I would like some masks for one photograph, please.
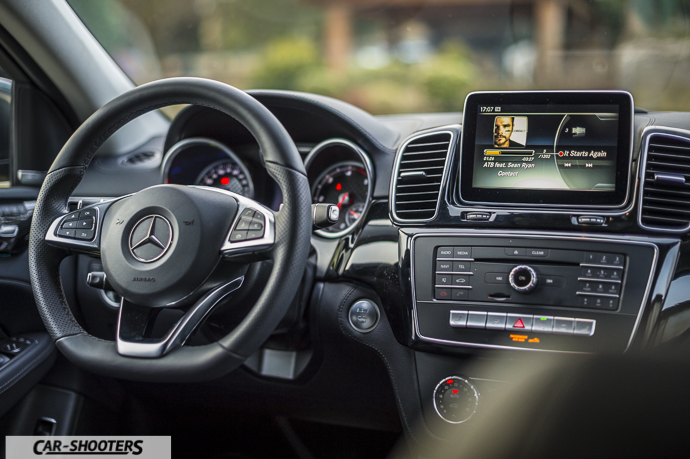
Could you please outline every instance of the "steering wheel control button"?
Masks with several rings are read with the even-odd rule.
[[[129,239],[129,244],[130,252],[136,260],[146,263],[150,263],[158,260],[168,252],[172,243],[173,234],[172,227],[168,219],[160,215],[150,215],[143,218],[136,223],[132,229]]]
[[[76,220],[80,219],[79,218],[79,212],[73,212],[68,214],[64,217],[63,221]]]
[[[97,214],[97,210],[94,208],[85,208],[87,209],[82,209],[79,213],[79,219],[91,218],[95,218]]]
[[[243,217],[247,218],[252,219],[256,213],[256,211],[250,208],[245,208],[242,212],[240,216]]]
[[[468,313],[467,311],[450,311],[450,315],[449,324],[451,327],[458,328],[465,328],[467,323],[467,319]]]
[[[260,217],[254,217],[251,222],[249,226],[249,230],[252,231],[263,231],[264,227],[264,220],[262,216],[258,216]]]
[[[245,231],[249,230],[252,219],[246,217],[242,217],[238,222],[235,227],[234,229],[237,231]]]
[[[435,288],[435,299],[440,300],[450,300],[451,298],[451,289],[449,288]]]
[[[94,220],[93,218],[90,218],[86,219],[82,219],[78,220],[77,225],[77,229],[82,229],[89,230],[94,228]]]
[[[591,336],[594,334],[596,324],[596,320],[581,319],[577,318],[579,319],[575,319],[574,331],[574,335]]]
[[[63,229],[76,229],[78,224],[78,221],[76,220],[70,220],[64,222],[61,227]]]
[[[521,331],[525,332],[532,331],[533,317],[532,315],[516,314],[507,314],[506,330],[513,331]]]
[[[512,269],[508,277],[510,285],[515,291],[522,293],[527,293],[533,290],[537,285],[538,279],[536,271],[532,267],[525,265],[518,265]]]
[[[542,333],[553,333],[554,316],[533,316],[533,322],[532,331]]]
[[[486,327],[487,316],[487,312],[471,311],[468,313],[467,328],[482,329]]]
[[[95,233],[93,229],[89,230],[85,230],[77,229],[76,232],[76,239],[85,240],[91,240],[95,237]]]
[[[236,230],[231,233],[230,240],[232,242],[238,242],[243,241],[247,239],[247,231],[242,231]]]
[[[477,410],[479,403],[479,394],[476,388],[467,379],[456,376],[452,376],[442,380],[436,387],[433,394],[434,403],[434,407],[438,415],[444,420],[452,424],[459,424],[468,420],[472,417]]]
[[[571,318],[555,317],[554,322],[553,334],[573,334],[574,330],[575,323],[575,319]]]
[[[57,235],[64,238],[68,238],[72,239],[76,237],[76,229],[60,229],[57,231]]]
[[[371,300],[364,299],[356,302],[350,307],[349,314],[349,321],[352,327],[357,331],[361,333],[368,333],[375,329],[380,319],[380,312],[378,306]]]
[[[496,313],[490,312],[487,314],[486,329],[493,330],[504,330],[506,325],[507,317],[507,313]]]

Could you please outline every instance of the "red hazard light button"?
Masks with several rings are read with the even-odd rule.
[[[518,314],[508,314],[506,324],[506,330],[517,330],[525,332],[528,331],[532,331],[533,317],[532,315]]]

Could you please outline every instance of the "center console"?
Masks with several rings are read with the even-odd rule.
[[[545,351],[587,352],[602,351],[622,352],[626,350],[638,325],[650,287],[659,251],[654,244],[642,242],[625,242],[620,240],[545,235],[537,237],[495,234],[468,235],[421,234],[412,238],[412,274],[415,329],[420,340],[442,344],[459,345],[483,348],[512,348]]]

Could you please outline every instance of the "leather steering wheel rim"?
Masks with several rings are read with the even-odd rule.
[[[123,379],[159,382],[186,382],[206,380],[218,377],[236,368],[265,341],[286,312],[290,302],[299,286],[309,251],[311,230],[310,191],[305,169],[294,143],[285,129],[270,111],[246,93],[221,82],[197,78],[171,78],[142,85],[114,99],[98,110],[78,128],[59,153],[46,177],[35,206],[29,242],[29,268],[33,291],[41,318],[60,351],[73,363],[92,372]],[[283,205],[276,215],[273,254],[274,265],[264,291],[243,321],[229,334],[217,342],[202,346],[184,346],[158,359],[124,357],[117,352],[115,342],[102,340],[91,335],[82,328],[73,315],[67,302],[60,282],[59,265],[70,252],[48,244],[45,239],[49,227],[55,219],[67,213],[68,199],[81,180],[96,151],[112,134],[129,121],[145,113],[165,106],[178,104],[201,105],[218,110],[235,118],[249,130],[258,142],[267,172],[276,181],[283,195]]]

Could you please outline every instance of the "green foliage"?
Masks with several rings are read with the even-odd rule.
[[[298,89],[298,82],[303,76],[316,69],[319,64],[319,52],[314,42],[304,37],[287,37],[270,42],[262,53],[261,62],[254,75],[254,80],[257,87],[281,89]]]
[[[447,111],[454,111],[461,108],[466,95],[471,89],[474,82],[475,69],[469,53],[465,47],[456,43],[450,43],[443,46],[435,56],[427,62],[421,65],[420,82],[430,101],[434,104],[436,109]]]

